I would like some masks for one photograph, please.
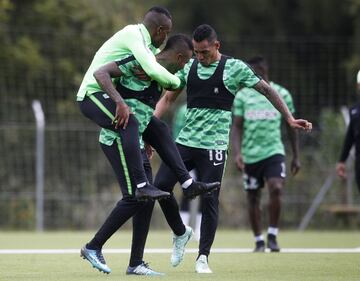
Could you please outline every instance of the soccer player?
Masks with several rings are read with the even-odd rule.
[[[126,184],[135,184],[137,188],[136,192],[136,196],[141,199],[149,198],[158,199],[169,194],[160,190],[148,183],[144,169],[139,144],[134,137],[138,135],[138,125],[133,115],[131,115],[128,107],[119,94],[107,93],[110,98],[110,105],[116,107],[113,112],[102,103],[96,93],[103,92],[93,76],[94,71],[106,63],[132,56],[138,61],[142,68],[152,79],[157,81],[162,87],[176,89],[180,83],[179,79],[168,71],[156,61],[154,54],[158,52],[158,48],[165,40],[172,28],[172,20],[169,11],[161,7],[152,7],[145,15],[142,24],[129,25],[120,30],[104,43],[96,53],[91,64],[84,77],[77,95],[77,100],[83,114],[101,127],[109,129],[120,134],[121,143],[119,143],[126,162],[124,166],[124,172],[127,178]],[[133,182],[130,182],[130,177]]]
[[[196,28],[193,34],[193,41],[196,58],[191,60],[178,74],[181,80],[181,87],[175,91],[167,91],[156,106],[155,115],[159,117],[170,107],[185,85],[187,86],[187,105],[186,122],[176,140],[179,151],[188,169],[196,168],[199,181],[222,181],[226,161],[231,119],[231,109],[236,92],[242,87],[255,87],[259,92],[267,97],[282,114],[291,127],[310,130],[312,126],[310,122],[300,119],[294,119],[287,107],[272,87],[265,81],[256,76],[252,70],[241,60],[230,58],[221,54],[219,50],[220,44],[215,31],[211,26],[204,24]],[[208,263],[208,256],[215,237],[218,221],[219,189],[211,193],[202,195],[202,213],[201,232],[198,257],[194,267],[197,273],[212,273]],[[174,232],[183,226],[178,210],[178,205],[173,195],[166,199],[159,201],[168,223]],[[155,178],[154,184],[163,190],[171,191],[176,182],[176,178],[171,170],[163,162]],[[183,258],[183,252],[179,250],[175,241],[171,258],[172,265],[177,266]]]
[[[253,88],[243,88],[236,95],[233,108],[232,142],[235,156],[236,167],[243,173],[244,187],[247,193],[248,209],[251,227],[255,238],[255,247],[254,252],[265,252],[265,244],[261,226],[261,210],[260,206],[261,198],[261,189],[266,185],[269,190],[269,225],[267,233],[267,247],[274,252],[278,252],[280,249],[277,242],[277,237],[279,226],[279,221],[281,210],[281,195],[284,184],[286,174],[285,165],[285,153],[284,146],[281,139],[281,115],[265,97],[259,94],[257,90]],[[273,88],[277,91],[292,113],[294,113],[294,108],[291,95],[285,88],[269,80],[268,65],[266,61],[262,56],[254,57],[247,61],[257,75],[261,77]],[[293,158],[291,162],[291,172],[294,176],[300,169],[298,138],[297,131],[288,126],[288,133],[291,144]]]
[[[355,176],[358,189],[360,192],[360,162],[359,164],[360,155],[359,157],[360,151],[360,103],[359,103],[350,108],[349,112],[350,116],[350,120],[345,137],[342,150],[339,161],[336,166],[337,175],[341,178],[346,179],[347,176],[346,171],[346,161],[348,157],[353,144],[355,144]],[[357,89],[360,94],[360,69],[357,75]]]
[[[165,123],[152,117],[154,108],[162,93],[162,89],[155,81],[139,80],[131,70],[140,66],[133,56],[124,59],[109,63],[96,70],[94,75],[100,86],[105,92],[96,93],[94,95],[109,110],[115,110],[115,106],[106,94],[113,95],[121,95],[136,119],[139,123],[139,131],[150,144],[158,150],[160,156],[174,169],[180,182],[186,182],[191,180],[191,184],[183,191],[188,196],[188,190],[203,188],[207,192],[213,188],[218,187],[219,183],[206,185],[192,180],[178,152],[175,144]],[[102,149],[109,160],[118,178],[123,196],[92,240],[81,250],[82,256],[90,261],[92,265],[104,272],[110,272],[101,253],[101,249],[105,243],[122,225],[125,221],[134,215],[133,226],[133,239],[131,256],[127,274],[146,275],[160,275],[151,269],[142,260],[144,247],[149,227],[152,211],[154,204],[150,202],[146,203],[136,200],[133,195],[134,191],[127,182],[127,177],[122,171],[125,166],[120,144],[121,140],[120,134],[109,129],[102,128],[100,135],[100,141]],[[182,68],[192,55],[192,44],[190,39],[183,35],[176,35],[169,38],[163,51],[156,55],[157,60],[172,73]],[[149,172],[147,181],[152,182],[151,167],[143,150],[144,165],[145,170]],[[192,237],[192,229],[188,227],[178,236]],[[116,90],[111,78],[116,78],[117,85]],[[189,196],[195,196],[191,190]]]

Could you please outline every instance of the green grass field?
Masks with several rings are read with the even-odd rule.
[[[259,254],[249,253],[214,253],[210,255],[209,264],[214,273],[210,275],[199,275],[194,272],[195,253],[186,253],[184,261],[176,268],[170,267],[170,253],[145,253],[145,260],[156,270],[167,273],[162,277],[125,276],[125,271],[128,264],[129,254],[105,254],[106,259],[113,272],[109,275],[105,275],[92,268],[88,262],[81,259],[78,254],[0,254],[0,281],[27,280],[42,280],[46,281],[59,280],[69,281],[92,280],[131,280],[147,278],[170,280],[222,280],[244,280],[248,281],[257,280],[284,280],[288,281],[299,280],[303,281],[314,280],[330,281],[341,280],[345,281],[360,280],[360,253],[327,254],[270,253]],[[0,232],[0,249],[78,249],[93,236],[94,232],[47,232],[42,234],[27,232]],[[358,232],[289,232],[281,231],[279,239],[280,245],[284,248],[355,248],[360,247],[360,236]],[[223,231],[218,231],[213,248],[253,248],[253,242],[250,232],[238,231]],[[148,239],[147,248],[171,248],[171,235],[169,231],[151,231]],[[127,231],[122,231],[117,234],[107,243],[106,249],[121,248],[128,249],[131,241],[131,233]],[[197,248],[197,242],[191,241],[186,248]]]

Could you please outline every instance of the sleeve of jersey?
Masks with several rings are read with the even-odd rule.
[[[255,73],[248,65],[243,62],[239,60],[236,60],[236,73],[238,73],[237,78],[239,79],[239,83],[242,87],[243,86],[250,88],[257,84],[261,79]]]
[[[147,46],[146,47],[145,41],[141,34],[137,32],[134,32],[127,34],[126,42],[127,46],[143,69],[152,79],[157,81],[160,85],[167,89],[174,89],[179,88],[180,84],[179,78],[169,72],[162,66],[157,62],[155,56]]]
[[[233,105],[233,115],[235,116],[242,117],[244,113],[243,104],[242,95],[242,91],[238,91],[235,97]]]
[[[290,92],[285,89],[283,89],[285,92],[284,98],[285,102],[286,103],[288,107],[290,112],[293,114],[295,113],[295,109],[292,97],[290,93]]]

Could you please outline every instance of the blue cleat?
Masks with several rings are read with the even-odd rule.
[[[162,276],[166,274],[158,272],[157,272],[153,270],[149,267],[148,263],[143,262],[143,263],[137,266],[132,267],[128,266],[126,273],[128,275],[138,275],[155,276]]]
[[[107,266],[104,258],[102,254],[101,250],[95,250],[87,249],[85,245],[81,250],[80,253],[80,257],[89,261],[93,267],[97,269],[101,272],[103,272],[107,274],[111,273],[111,269]]]

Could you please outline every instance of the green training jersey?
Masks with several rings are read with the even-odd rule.
[[[284,146],[281,139],[281,122],[282,116],[275,108],[266,97],[261,94],[254,89],[250,88],[244,88],[237,93],[235,98],[233,110],[234,116],[239,116],[243,118],[243,132],[241,148],[241,152],[245,163],[254,163],[267,158],[276,154],[280,154],[285,155]],[[288,90],[277,84],[270,82],[270,85],[277,91],[289,108],[290,112],[294,113],[294,107],[291,95]]]
[[[122,59],[131,55],[134,55],[136,59],[140,64],[144,71],[153,79],[157,81],[166,88],[177,88],[180,84],[179,78],[169,72],[157,62],[154,54],[160,51],[151,44],[151,38],[149,33],[143,24],[139,24],[135,25],[128,25],[116,33],[102,45],[95,55],[91,64],[84,77],[77,95],[77,100],[79,101],[83,100],[86,95],[90,95],[101,90],[93,75],[94,71],[103,65],[110,62]]]
[[[227,150],[229,141],[229,134],[232,116],[231,112],[226,110],[205,108],[188,108],[186,112],[186,121],[184,126],[177,137],[176,142],[186,146],[205,149],[210,149]],[[237,91],[242,87],[252,87],[260,81],[258,77],[243,61],[233,58],[229,58],[226,62],[223,74],[223,81],[227,90],[235,96]],[[208,79],[213,75],[220,61],[217,61],[206,67],[198,63],[197,73],[198,77],[203,80]],[[188,79],[188,76],[193,60],[192,58],[186,66],[176,74],[181,80],[181,87],[185,86]],[[208,97],[211,98],[211,92]]]
[[[115,79],[114,82],[115,84],[120,83],[125,87],[134,91],[142,91],[146,89],[151,85],[151,81],[144,81],[139,79],[132,74],[132,69],[140,66],[139,62],[135,60],[130,60],[125,63],[118,66],[122,74],[120,77]],[[154,109],[140,101],[136,99],[124,99],[125,103],[129,106],[131,111],[139,122],[139,137],[141,148],[145,147],[144,146],[141,136],[150,121],[153,114]],[[106,129],[102,129],[100,133],[99,141],[104,144],[108,145],[112,145],[114,140],[118,136],[113,131]]]

